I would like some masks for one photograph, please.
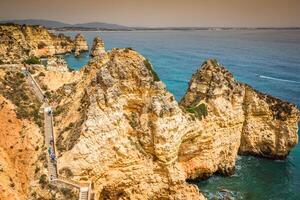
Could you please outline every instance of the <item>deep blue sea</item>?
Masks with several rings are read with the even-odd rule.
[[[99,34],[104,40],[107,50],[116,47],[131,47],[138,51],[150,60],[162,80],[179,101],[184,94],[189,80],[198,67],[208,58],[215,58],[232,72],[236,79],[249,84],[261,91],[291,102],[300,107],[300,31],[296,30],[229,30],[225,31],[149,31],[115,32],[83,32],[91,47],[93,38]],[[235,176],[227,177],[214,176],[205,181],[197,182],[201,190],[208,199],[220,199],[224,196],[223,189],[228,190],[235,199],[258,200],[300,200],[300,145],[297,145],[285,161],[276,161],[242,156],[238,158]],[[89,61],[88,52],[79,58],[69,55],[65,56],[68,63],[73,69],[78,69]],[[74,37],[76,32],[63,32]]]

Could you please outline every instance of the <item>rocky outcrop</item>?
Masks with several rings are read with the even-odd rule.
[[[39,26],[15,25],[0,25],[0,63],[19,63],[23,61],[32,56],[39,57],[43,57],[52,56],[56,54],[62,54],[74,51],[74,44],[72,40],[64,35],[63,34],[55,35],[51,33],[46,29]]]
[[[53,56],[55,57],[49,57],[47,61],[47,65],[46,66],[47,70],[51,71],[68,72],[69,70],[69,68],[66,62],[63,57],[59,57]]]
[[[87,42],[82,34],[77,34],[75,38],[75,56],[79,56],[81,52],[89,51],[88,50],[88,46]]]
[[[229,71],[219,64],[214,60],[208,60],[202,66],[193,76],[186,94],[181,101],[180,105],[187,109],[196,107],[200,104],[205,105],[207,110],[207,116],[202,119],[203,123],[203,132],[200,136],[196,135],[190,136],[182,143],[179,159],[183,164],[192,178],[210,175],[216,171],[225,174],[229,174],[233,173],[237,153],[261,156],[274,159],[286,157],[293,146],[297,144],[298,140],[297,131],[298,130],[299,112],[297,108],[291,104],[261,93],[242,83],[237,82]]]
[[[299,120],[299,110],[292,104],[259,92],[247,85],[244,85],[245,91],[244,105],[245,119],[243,128],[239,153],[246,156],[247,154],[274,159],[284,159],[288,155],[290,151],[298,142],[298,128],[297,124]]]
[[[215,61],[211,60],[207,61],[193,76],[187,92],[179,106],[172,94],[167,91],[164,85],[155,75],[150,63],[143,57],[136,52],[128,49],[113,49],[81,70],[82,79],[73,83],[71,95],[60,98],[57,109],[65,111],[56,117],[58,138],[57,143],[61,155],[58,161],[60,168],[69,168],[72,172],[74,180],[93,180],[95,188],[96,198],[105,199],[115,199],[117,195],[121,198],[152,199],[196,199],[203,198],[195,187],[186,183],[185,179],[205,178],[217,172],[226,175],[233,174],[238,152],[273,158],[283,158],[297,142],[297,122],[299,118],[299,111],[292,105],[288,103],[290,109],[285,108],[285,103],[259,93],[244,84],[237,82],[229,72]],[[264,115],[259,115],[253,112],[255,100],[268,106]],[[266,130],[259,133],[252,133],[251,126],[257,130]],[[271,151],[263,151],[265,144],[269,144]],[[64,93],[65,88],[61,88],[58,93]],[[276,142],[271,144],[272,138],[276,138]],[[250,89],[255,95],[250,96]],[[284,117],[285,121],[276,117]],[[261,136],[256,139],[254,134]]]
[[[201,129],[200,125],[194,123],[189,115],[184,113],[179,107],[174,97],[165,89],[165,85],[155,79],[147,60],[135,51],[119,49],[115,49],[102,57],[103,59],[91,63],[81,70],[84,78],[73,86],[72,100],[67,97],[63,98],[57,108],[65,110],[64,114],[56,116],[56,120],[62,122],[57,124],[57,144],[62,156],[58,160],[58,167],[71,169],[75,180],[93,180],[97,199],[112,199],[121,198],[144,199],[203,199],[196,186],[187,184],[185,180],[185,174],[176,160],[182,137],[192,129],[197,131]]]
[[[91,51],[91,55],[92,57],[103,56],[101,55],[105,54],[105,49],[103,40],[98,36],[95,39],[94,37],[93,45]]]

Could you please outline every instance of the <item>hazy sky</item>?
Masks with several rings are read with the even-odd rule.
[[[78,23],[95,21],[113,23],[131,26],[150,26],[154,27],[165,26],[237,26],[242,27],[273,26],[295,26],[300,27],[300,0],[60,0],[0,0],[0,19],[47,19],[56,20],[69,23]]]

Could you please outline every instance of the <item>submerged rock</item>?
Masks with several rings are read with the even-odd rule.
[[[105,53],[105,49],[103,40],[98,36],[95,39],[94,37],[93,45],[91,51],[91,56],[94,57],[103,55]]]
[[[88,50],[88,46],[87,42],[82,34],[77,34],[75,38],[75,56],[79,56],[81,52],[89,51]]]

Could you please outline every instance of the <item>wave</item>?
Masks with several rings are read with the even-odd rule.
[[[168,79],[163,80],[167,82],[171,82],[184,83],[189,83],[189,81],[187,80],[178,80]]]
[[[278,78],[271,77],[262,75],[259,75],[257,74],[258,77],[264,79],[274,80],[283,82],[296,83],[300,84],[300,82],[298,81],[291,80]]]

